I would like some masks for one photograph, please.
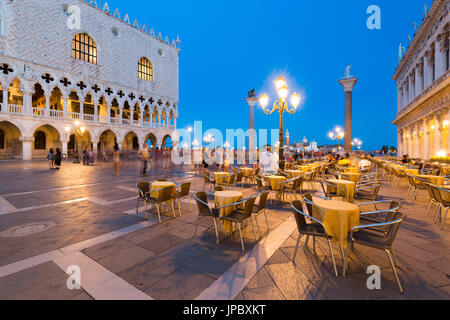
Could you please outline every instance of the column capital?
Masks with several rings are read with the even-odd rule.
[[[23,136],[18,139],[23,142],[28,142],[32,143],[36,140],[35,139],[34,137],[25,137]]]
[[[257,97],[248,97],[244,99],[247,101],[247,102],[250,108],[251,107],[255,107],[255,106],[259,100]]]
[[[354,87],[356,84],[358,79],[356,78],[352,78],[348,79],[342,79],[338,81],[344,89],[345,92],[352,92]]]

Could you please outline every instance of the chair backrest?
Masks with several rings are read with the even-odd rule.
[[[199,192],[194,195],[194,199],[196,200],[197,207],[200,214],[210,214],[211,212],[209,205],[205,205],[208,204],[207,195],[205,192]]]
[[[430,185],[433,196],[434,199],[439,203],[443,204],[443,200],[439,189],[435,186],[431,184]]]
[[[236,175],[236,181],[237,183],[241,183],[244,176],[244,173],[242,172],[238,172]]]
[[[224,191],[224,188],[221,186],[216,186],[213,188],[214,192],[217,192]]]
[[[305,194],[304,197],[306,199],[305,202],[306,207],[310,217],[311,216],[313,215],[313,199],[311,194]]]
[[[258,212],[259,212],[265,209],[267,202],[269,194],[269,192],[265,192],[260,195],[260,198],[258,206]]]
[[[205,184],[211,183],[211,179],[210,179],[209,175],[205,175],[207,174],[203,175],[203,179]]]
[[[406,220],[406,216],[399,212],[397,212],[392,215],[390,222],[398,221],[393,224],[389,224],[386,234],[386,238],[389,244],[389,246],[392,246],[393,241],[394,242],[397,235],[400,227],[402,223]]]
[[[181,189],[180,192],[180,196],[185,197],[185,196],[189,196],[191,186],[191,182],[186,182],[188,183],[183,183],[180,188]]]
[[[169,182],[169,180],[165,179],[158,179],[157,182]]]
[[[171,200],[172,196],[174,192],[175,186],[169,186],[162,189],[160,195],[161,193],[160,201],[165,202]]]
[[[253,212],[253,208],[256,200],[256,197],[251,197],[253,198],[249,198],[245,203],[244,207],[244,211],[243,220],[250,218]]]
[[[303,231],[307,225],[306,219],[307,215],[303,212],[303,202],[298,200],[292,202],[292,205],[293,209],[292,209],[295,219],[299,233],[302,229]]]
[[[232,184],[234,184],[236,179],[236,174],[232,174],[230,177],[229,183]]]
[[[264,188],[263,183],[261,177],[262,176],[256,175],[255,177],[257,184],[259,190],[262,190]]]
[[[138,183],[136,187],[137,187],[139,193],[139,197],[141,198],[145,198],[146,196],[146,194],[148,194],[150,190],[150,186],[149,182],[142,182]]]

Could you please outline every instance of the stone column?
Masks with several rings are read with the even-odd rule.
[[[409,94],[408,98],[409,102],[413,101],[414,97],[414,88],[412,75],[408,76],[408,82]]]
[[[85,99],[84,96],[80,102],[80,120],[83,121],[84,121],[84,101]]]
[[[249,163],[251,164],[255,164],[257,160],[256,157],[256,141],[255,120],[255,108],[257,101],[258,103],[258,99],[255,95],[254,97],[250,97],[246,98],[246,100],[249,106],[249,126],[248,130],[249,140]]]
[[[32,152],[34,140],[34,137],[21,137],[20,139],[22,142],[22,157],[24,161],[27,161],[32,160]]]
[[[98,145],[99,141],[97,141],[93,140],[92,143],[93,147],[93,151],[95,155],[96,157],[98,153]]]
[[[433,152],[430,156],[430,158],[437,155],[441,148],[441,126],[439,122],[439,119],[437,115],[434,115],[433,123],[434,127],[434,145]]]
[[[51,94],[47,94],[46,92],[45,97],[46,101],[45,110],[45,116],[48,117],[50,116],[50,100]]]
[[[32,115],[32,97],[33,93],[32,91],[28,91],[22,90],[23,96],[23,103],[24,109],[23,111],[25,115]]]
[[[420,63],[416,65],[415,72],[415,98],[423,92],[422,83],[423,71],[423,67]]]
[[[123,107],[122,109],[119,105],[119,124],[122,125],[123,111]]]
[[[427,119],[424,119],[423,122],[423,160],[428,160],[429,158],[429,150],[428,152],[429,146],[429,133],[428,128]]]
[[[107,106],[107,123],[111,123],[111,119],[110,121],[111,115],[111,106],[109,103]]]
[[[6,113],[8,112],[9,98],[9,84],[7,83],[2,83],[3,99],[2,107],[1,112]]]
[[[424,90],[425,90],[429,87],[430,87],[433,82],[433,72],[432,65],[434,61],[434,51],[435,50],[431,49],[425,54],[424,71],[424,75],[425,79],[424,84]]]
[[[122,152],[123,148],[123,144],[124,142],[123,141],[121,142],[118,141],[117,143],[118,145],[119,151]]]
[[[67,160],[68,156],[68,144],[70,141],[70,139],[63,139],[65,140],[61,140],[62,148],[62,153],[63,157],[65,155]]]
[[[401,128],[397,133],[397,145],[398,143],[397,150],[398,148],[397,156],[400,157],[403,155],[403,131]]]
[[[345,95],[345,136],[344,141],[345,147],[345,151],[351,153],[352,151],[352,143],[353,139],[352,132],[352,94],[354,86],[357,82],[357,78],[345,78],[339,81],[339,82],[344,89]]]
[[[64,119],[68,119],[68,105],[69,95],[63,95],[63,117]]]
[[[140,110],[141,126],[143,127],[145,126],[144,121],[145,123],[144,114],[144,109],[142,109]]]
[[[93,99],[94,107],[94,122],[98,124],[99,118],[98,119],[99,111],[98,105],[99,101],[95,99]]]
[[[434,53],[435,57],[435,75],[436,79],[440,78],[443,74],[444,72],[443,68],[444,64],[444,57],[445,55],[443,51],[442,41],[443,37],[439,36],[437,41],[435,45],[435,49]]]

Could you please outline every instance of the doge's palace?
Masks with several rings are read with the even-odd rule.
[[[45,158],[50,148],[61,148],[62,153],[69,156],[84,149],[92,149],[96,152],[110,151],[116,143],[123,152],[138,150],[146,143],[152,147],[164,147],[169,138],[175,145],[178,140],[176,129],[179,97],[179,39],[171,39],[114,8],[109,8],[108,2],[73,0],[0,0],[0,158],[17,158],[27,160],[38,158]]]
[[[445,0],[435,0],[432,6],[424,18],[420,27],[417,31],[404,56],[400,56],[401,60],[393,78],[397,82],[398,98],[398,113],[394,123],[398,129],[398,156],[407,155],[413,158],[419,158],[427,160],[435,156],[450,156],[450,136],[449,132],[450,114],[450,73],[449,66],[450,8],[450,2]]]

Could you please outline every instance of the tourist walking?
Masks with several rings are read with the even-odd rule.
[[[117,144],[114,146],[113,159],[116,175],[118,178],[120,175],[119,169],[120,165],[120,151],[118,146]]]
[[[54,156],[54,160],[55,168],[56,170],[60,170],[61,165],[62,161],[62,154],[60,149],[58,147]]]
[[[148,161],[150,157],[148,146],[147,144],[144,144],[144,148],[139,152],[139,158],[141,159],[142,175],[143,176],[147,176]]]
[[[90,150],[88,154],[89,162],[88,164],[90,165],[94,165],[95,159],[95,154],[93,150]]]
[[[47,154],[47,158],[49,161],[49,170],[51,170],[55,169],[54,162],[54,151],[52,147],[49,151],[48,156]]]

